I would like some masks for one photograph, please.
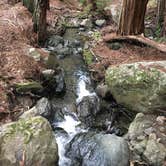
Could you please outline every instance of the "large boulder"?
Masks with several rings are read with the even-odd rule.
[[[68,149],[66,150],[67,154],[66,154],[71,160],[71,165],[82,166],[128,166],[129,164],[129,151],[127,143],[125,142],[123,138],[115,136],[116,135],[106,134],[96,134],[92,132],[87,132],[89,133],[81,133],[75,136],[72,140],[67,147]]]
[[[166,61],[159,61],[155,62],[141,62],[129,64],[123,64],[121,65],[108,68],[105,78],[106,80],[106,84],[108,85],[111,92],[118,104],[121,104],[132,110],[139,112],[143,112],[145,113],[157,111],[166,110]]]
[[[7,124],[0,127],[0,165],[3,166],[13,166],[22,165],[33,166],[37,165],[44,166],[48,165],[49,166],[55,166],[57,162],[58,158],[58,150],[54,134],[48,121],[42,117],[38,116],[39,117],[36,117],[24,119],[19,120],[19,121]]]
[[[138,113],[133,121],[130,126],[129,129],[127,136],[128,136],[130,148],[132,153],[132,158],[133,162],[136,161],[141,162],[143,161],[146,165],[159,166],[164,165],[165,160],[166,156],[166,141],[165,137],[166,127],[165,129],[166,123],[166,119],[164,116],[150,115],[145,115],[142,113]]]

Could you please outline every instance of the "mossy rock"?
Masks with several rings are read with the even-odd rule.
[[[127,135],[129,139],[129,143],[133,158],[134,161],[142,162],[142,161],[146,163],[145,165],[159,166],[164,165],[166,154],[165,137],[164,133],[162,133],[160,129],[161,127],[165,127],[165,123],[162,124],[162,122],[161,118],[162,117],[157,117],[157,115],[149,114],[146,115],[142,113],[138,113],[135,118],[133,122],[130,125],[129,130]],[[160,118],[160,120],[158,123],[157,119],[158,119]],[[164,120],[164,115],[163,118]]]
[[[14,86],[16,90],[16,92],[21,93],[31,92],[34,93],[39,93],[43,91],[43,87],[39,82],[33,81],[32,82],[18,83],[17,82]]]
[[[47,67],[50,69],[56,70],[59,65],[59,64],[56,53],[52,52],[49,54],[49,55],[48,59],[46,63]]]
[[[54,166],[58,159],[58,151],[56,141],[54,135],[54,134],[48,121],[45,119],[39,116],[31,118],[23,119],[22,119],[17,122],[10,123],[1,127],[0,138],[0,165],[3,166],[17,166],[21,165],[19,164],[23,157],[25,158],[24,164],[28,165],[39,165],[44,166],[48,165],[50,166]]]
[[[154,112],[162,110],[166,110],[166,72],[165,74],[166,68],[166,61],[159,61],[157,62],[142,62],[130,64],[123,64],[118,66],[110,67],[106,72],[106,74],[105,79],[110,91],[118,103],[123,105],[127,107],[128,109],[133,110],[139,112]]]

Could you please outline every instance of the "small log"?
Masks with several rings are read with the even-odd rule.
[[[114,42],[118,41],[120,42],[125,41],[123,42],[127,41],[131,41],[137,43],[141,43],[145,45],[149,46],[158,50],[164,53],[166,53],[166,45],[164,44],[160,44],[143,36],[141,35],[134,35],[124,36],[114,35],[116,34],[112,35],[110,35],[112,34],[108,35],[104,37],[103,38],[104,41],[107,42]]]

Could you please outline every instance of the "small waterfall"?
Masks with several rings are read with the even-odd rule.
[[[75,118],[77,118],[75,114],[73,112],[72,116],[70,115],[65,115],[64,117],[64,121],[56,123],[55,121],[54,126],[57,127],[58,127],[63,129],[66,133],[67,134],[55,133],[56,139],[58,145],[59,157],[59,166],[69,166],[71,161],[70,160],[70,159],[65,156],[65,148],[66,144],[70,142],[73,137],[78,133],[87,131],[83,129],[82,129],[79,127],[77,126],[79,126],[81,122],[77,119]],[[71,110],[66,110],[69,111]]]
[[[59,154],[59,166],[71,166],[71,162],[70,159],[65,156],[65,147],[72,139],[76,134],[86,132],[89,130],[87,129],[85,129],[82,125],[81,127],[81,123],[75,113],[71,113],[71,111],[66,108],[62,108],[69,114],[64,115],[64,120],[61,122],[54,122],[53,124],[54,128],[59,128],[63,130],[64,131],[63,133],[56,131],[55,134],[58,146]],[[76,77],[78,77],[78,81],[76,86],[76,93],[78,97],[77,98],[75,102],[76,103],[80,102],[83,98],[83,97],[88,96],[96,95],[95,92],[91,92],[86,88],[91,85],[90,79],[85,72],[81,71],[75,73]]]
[[[91,86],[91,84],[90,77],[89,77],[81,72],[80,70],[78,73],[78,76],[79,74],[77,89],[77,94],[78,98],[76,99],[76,103],[78,103],[84,98],[82,97],[88,96],[92,96],[97,94],[94,92],[90,92],[87,88],[87,86]]]

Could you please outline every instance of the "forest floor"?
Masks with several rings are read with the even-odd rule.
[[[13,6],[9,4],[8,5],[6,0],[1,0],[0,5],[0,121],[10,121],[13,113],[21,111],[22,107],[18,103],[13,92],[13,84],[20,82],[25,82],[31,79],[35,79],[39,78],[40,71],[43,67],[42,63],[35,61],[32,57],[28,56],[28,51],[36,41],[36,36],[33,32],[32,16],[25,7],[23,7],[21,3],[19,3]]]
[[[35,80],[40,78],[40,73],[44,66],[42,62],[36,62],[32,57],[28,56],[28,50],[32,47],[38,47],[36,43],[36,35],[33,31],[32,15],[28,11],[25,7],[22,6],[22,3],[19,3],[13,6],[7,3],[7,0],[1,0],[0,5],[0,121],[4,123],[12,120],[12,114],[16,111],[21,111],[22,107],[20,104],[15,101],[15,94],[13,94],[13,84],[20,82],[25,82],[31,80]],[[94,53],[98,60],[89,66],[90,70],[98,74],[94,76],[98,81],[102,79],[108,66],[113,65],[118,65],[124,63],[128,63],[141,61],[145,61],[166,60],[166,54],[155,49],[150,47],[146,47],[142,45],[135,45],[129,42],[127,44],[126,42],[120,43],[120,49],[116,50],[111,49],[109,43],[104,42],[103,38],[110,34],[115,32],[117,27],[116,24],[112,24],[108,21],[106,25],[99,30],[101,35],[101,40],[97,41],[92,49]],[[52,25],[56,25],[58,19],[65,13],[72,14],[76,12],[81,9],[81,8],[76,0],[70,0],[66,2],[50,0],[50,10],[48,13],[48,25],[50,30]],[[47,54],[41,51],[43,56],[47,56]],[[112,1],[112,3],[119,2],[120,1]]]

